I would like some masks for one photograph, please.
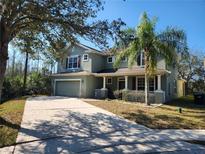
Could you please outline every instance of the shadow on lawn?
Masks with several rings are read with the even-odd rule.
[[[3,125],[1,126],[5,126],[15,129],[19,129],[20,127],[20,125],[16,124],[14,124],[10,122],[9,121],[4,119],[5,118],[0,117],[0,126]]]
[[[205,110],[205,104],[200,105],[195,103],[194,100],[195,99],[191,96],[184,96],[186,97],[182,97],[171,101],[166,103],[166,105],[174,106],[179,107],[181,107],[189,109],[193,109],[194,111],[194,109],[199,110]]]
[[[1,117],[0,118],[0,148],[5,146],[10,145],[16,142],[15,141],[15,140],[17,136],[18,130],[20,129],[20,125],[16,124],[13,123]]]
[[[163,114],[161,115],[149,115],[145,113],[142,111],[138,111],[137,113],[133,113],[125,112],[122,113],[125,118],[136,122],[137,123],[153,129],[182,129],[180,128],[188,129],[192,129],[194,124],[195,126],[196,124],[197,123],[192,123],[192,121],[189,121],[189,125],[185,125],[184,123],[184,119],[180,117],[176,116],[171,116]]]

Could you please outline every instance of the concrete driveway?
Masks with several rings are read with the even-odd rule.
[[[181,131],[171,130],[166,130],[162,131],[153,130],[126,120],[115,115],[109,112],[91,105],[79,99],[74,98],[56,97],[37,97],[28,99],[25,106],[25,109],[20,131],[17,138],[17,145],[14,147],[5,148],[1,150],[7,153],[11,152],[19,154],[20,153],[47,153],[51,154],[60,153],[118,153],[116,154],[125,153],[187,153],[185,154],[202,153],[204,154],[205,148],[198,145],[193,145],[181,140],[198,139],[205,139],[205,132],[195,132],[180,130]]]

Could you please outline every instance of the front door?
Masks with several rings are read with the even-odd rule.
[[[125,89],[125,81],[119,81],[119,85],[117,86],[119,86],[119,90]]]

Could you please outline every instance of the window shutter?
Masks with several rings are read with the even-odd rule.
[[[140,66],[141,62],[141,54],[138,54],[137,59],[137,65]]]
[[[80,68],[81,58],[80,54],[78,57],[78,68]]]
[[[66,70],[68,67],[68,58],[66,58]]]

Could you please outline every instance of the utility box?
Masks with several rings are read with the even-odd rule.
[[[203,93],[195,93],[194,96],[194,102],[197,104],[201,104],[199,105],[205,104],[205,94]]]

